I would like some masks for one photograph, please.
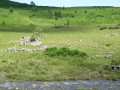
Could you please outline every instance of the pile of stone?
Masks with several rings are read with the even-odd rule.
[[[116,69],[120,69],[120,66],[113,66],[106,64],[103,66],[106,68]]]
[[[112,58],[112,55],[95,55],[94,58]]]
[[[108,37],[112,36],[119,37],[120,37],[120,33],[114,33],[110,34],[106,34],[103,36]]]
[[[43,50],[49,47],[50,46],[39,46],[35,49],[28,49],[26,48],[18,49],[14,47],[12,48],[8,48],[4,51],[7,52],[30,52],[31,53],[36,52],[42,50]]]
[[[21,41],[21,45],[27,45],[36,46],[41,45],[43,41],[42,37],[36,37],[34,41],[31,41],[31,37],[22,37],[20,41]]]
[[[97,55],[91,57],[93,58],[112,58],[112,57],[114,53],[114,52],[109,51],[106,55]]]

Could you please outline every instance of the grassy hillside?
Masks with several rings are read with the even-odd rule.
[[[68,80],[85,79],[89,80],[90,79],[99,79],[97,78],[105,79],[109,79],[116,80],[120,79],[120,70],[115,70],[108,68],[104,68],[104,64],[108,64],[116,66],[120,65],[120,39],[119,41],[120,35],[120,27],[119,20],[120,8],[110,7],[75,7],[69,8],[45,7],[34,7],[18,3],[12,2],[5,0],[1,0],[0,3],[0,60],[0,77],[1,77],[0,81],[13,80],[11,81],[24,80]],[[43,40],[43,44],[40,46],[49,45],[50,47],[55,46],[58,48],[66,46],[75,49],[85,52],[87,55],[86,57],[70,56],[56,56],[52,57],[45,54],[44,50],[32,53],[26,52],[2,52],[8,48],[13,47],[17,44],[19,45],[17,48],[36,48],[38,47],[20,45],[20,39],[23,36],[33,36],[34,32],[38,32],[38,34],[42,36]],[[105,55],[109,51],[114,52],[112,58],[92,58],[93,56],[98,55]],[[9,12],[12,8],[13,12]],[[69,26],[67,24],[69,20]]]
[[[71,24],[104,24],[118,24],[120,19],[119,15],[120,13],[120,8],[114,7],[78,7],[66,8],[62,8],[44,7],[35,7],[28,5],[21,4],[13,2],[6,0],[2,0],[0,4],[0,16],[1,22],[0,21],[1,26],[4,21],[7,26],[14,25],[14,26],[19,25],[30,25],[31,23],[36,25],[45,24],[67,24],[68,20],[70,23]],[[13,7],[13,13],[10,13],[10,7]],[[54,19],[57,18],[57,20]]]

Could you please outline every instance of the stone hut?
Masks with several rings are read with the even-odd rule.
[[[21,37],[21,45],[29,45],[36,46],[41,45],[43,40],[42,39],[41,37],[37,37],[36,36],[35,41],[31,41],[31,39],[30,41],[31,37]]]

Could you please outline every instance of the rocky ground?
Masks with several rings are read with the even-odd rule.
[[[82,88],[89,90],[87,89],[92,90],[120,90],[120,80],[116,81],[106,80],[79,80],[77,81],[50,81],[46,82],[36,81],[28,81],[12,82],[6,82],[0,83],[0,90],[79,90],[84,89]]]

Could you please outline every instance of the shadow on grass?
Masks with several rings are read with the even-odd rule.
[[[19,32],[30,33],[34,31],[34,28],[30,27],[23,26],[15,27],[10,27],[4,26],[6,27],[0,27],[0,32]]]

